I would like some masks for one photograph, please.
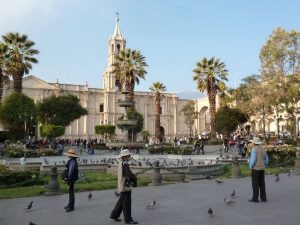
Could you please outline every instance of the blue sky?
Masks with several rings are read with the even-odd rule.
[[[191,91],[196,90],[196,83],[192,80],[193,70],[197,61],[205,57],[210,57],[214,56],[221,59],[226,64],[229,71],[229,79],[228,86],[233,87],[239,84],[242,78],[248,75],[259,73],[260,64],[259,59],[259,51],[275,28],[280,27],[289,30],[293,29],[300,30],[300,0],[254,0],[248,1],[242,0],[118,0],[105,1],[101,0],[0,0],[0,34],[17,31],[28,35],[30,39],[36,42],[36,48],[40,50],[39,63],[33,67],[31,74],[49,82],[56,82],[57,77],[60,83],[84,84],[88,82],[89,86],[102,88],[102,75],[107,63],[107,46],[109,37],[113,32],[115,24],[115,12],[120,12],[120,24],[121,30],[127,41],[127,47],[140,50],[145,57],[149,66],[146,81],[142,80],[136,89],[147,91],[154,81],[163,82],[167,87],[168,92]]]

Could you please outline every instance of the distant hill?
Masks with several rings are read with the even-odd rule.
[[[183,90],[185,91],[180,91],[176,93],[177,96],[182,99],[197,99],[201,97],[206,96],[198,91],[187,91]]]

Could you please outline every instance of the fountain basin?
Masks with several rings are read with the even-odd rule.
[[[145,143],[143,142],[130,142],[122,141],[120,142],[107,142],[106,145],[107,147],[116,148],[120,148],[122,147],[130,149],[143,148],[145,147]]]
[[[116,120],[116,125],[126,125],[124,126],[128,125],[126,126],[132,126],[136,125],[137,121],[135,120],[118,120],[117,122]]]
[[[135,106],[135,102],[134,101],[124,100],[120,100],[116,103],[120,106],[118,107],[134,107]]]

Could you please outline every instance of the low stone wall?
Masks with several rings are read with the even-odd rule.
[[[217,164],[205,165],[186,166],[178,167],[172,167],[165,169],[160,169],[160,172],[164,181],[182,181],[185,179],[194,179],[205,176],[206,175],[213,176],[222,175],[224,172],[224,165],[221,163],[215,163]],[[139,178],[148,180],[152,180],[153,173],[153,169],[151,169],[137,176],[139,177]],[[117,175],[118,167],[118,165],[110,165],[106,172],[113,175]],[[130,166],[131,170],[134,174],[139,173],[148,168],[149,167],[142,167]]]

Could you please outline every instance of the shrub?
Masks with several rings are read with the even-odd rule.
[[[60,126],[49,124],[44,125],[40,126],[40,130],[42,138],[43,137],[47,137],[48,139],[55,138],[61,136],[65,133],[65,128],[64,126]]]
[[[5,156],[9,158],[19,158],[24,156],[30,158],[38,157],[43,156],[56,156],[57,154],[58,153],[54,150],[44,149],[31,150],[27,150],[20,146],[8,146],[4,151]]]
[[[147,148],[149,154],[167,154],[184,155],[191,155],[193,150],[191,147],[181,147],[163,146],[151,147],[153,146]]]
[[[288,162],[290,163],[288,164],[293,164],[294,162],[293,158],[295,158],[296,154],[296,148],[292,146],[288,145],[283,145],[279,146],[266,146],[265,148],[268,154],[269,160],[269,164],[284,164]]]
[[[292,139],[284,139],[284,143],[287,145],[297,146],[297,141]]]
[[[107,148],[105,143],[101,143],[99,144],[95,144],[94,147],[96,150],[106,150]]]
[[[39,177],[39,172],[20,171],[7,171],[5,172],[1,172],[0,175],[0,187],[4,187],[8,185],[13,185],[15,184],[17,186],[28,186],[32,185],[37,184]]]
[[[207,145],[222,145],[223,144],[223,140],[206,140],[205,143]]]

